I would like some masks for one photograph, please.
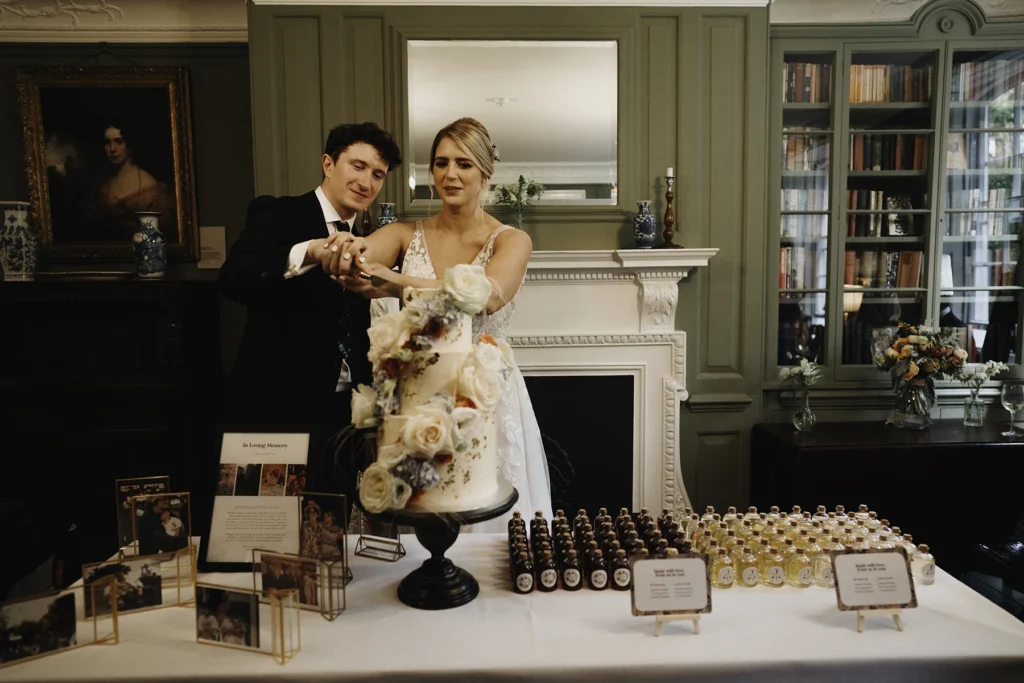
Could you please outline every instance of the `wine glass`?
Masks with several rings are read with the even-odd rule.
[[[1014,417],[1016,412],[1024,408],[1024,384],[1020,383],[1004,383],[1002,387],[1001,398],[1002,405],[1010,412],[1010,425],[1008,431],[1002,432],[1002,436],[1015,437],[1016,433],[1014,429]]]

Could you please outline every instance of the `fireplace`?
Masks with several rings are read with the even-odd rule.
[[[678,407],[686,398],[686,334],[674,328],[681,281],[696,267],[707,266],[716,249],[643,250],[535,252],[520,294],[510,338],[517,362],[527,380],[543,434],[558,441],[554,434],[575,430],[597,432],[596,442],[622,442],[625,447],[608,451],[599,464],[611,472],[629,472],[628,490],[607,490],[598,482],[601,470],[579,474],[581,491],[569,489],[564,496],[583,496],[582,486],[595,487],[586,493],[582,507],[598,506],[680,510],[690,503],[678,469]],[[565,385],[560,391],[577,401],[572,418],[552,418],[546,405],[536,403],[546,389],[545,381]],[[600,382],[610,382],[608,391],[633,399],[616,410],[622,418],[611,425],[596,425],[606,414]],[[595,467],[585,454],[568,453],[577,470]],[[587,449],[594,436],[570,440],[571,449]],[[597,500],[604,495],[615,496],[615,500]],[[552,419],[569,423],[557,427]]]
[[[526,382],[548,456],[554,509],[562,509],[571,518],[580,507],[586,509],[591,516],[595,516],[599,507],[607,507],[610,512],[633,506],[633,412],[635,393],[635,378],[630,375],[579,374],[575,375],[534,375],[525,377]]]

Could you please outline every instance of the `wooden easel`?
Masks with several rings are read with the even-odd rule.
[[[663,623],[675,621],[691,621],[695,632],[698,636],[701,632],[700,625],[700,614],[682,614],[680,615],[655,615],[655,622],[654,636],[660,636]]]
[[[864,617],[869,615],[882,616],[892,616],[898,630],[902,632],[903,628],[900,616],[902,610],[896,607],[891,609],[857,610],[857,630],[859,634],[863,631]]]

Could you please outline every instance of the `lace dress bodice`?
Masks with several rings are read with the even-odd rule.
[[[427,247],[422,221],[418,221],[403,261],[401,272],[410,276],[428,279],[441,279],[442,275],[436,273]],[[506,340],[516,306],[517,293],[507,304],[490,316],[485,312],[475,315],[472,321],[473,338],[478,339],[480,334],[487,334],[497,339]],[[503,230],[516,229],[508,225],[502,225],[491,233],[484,245],[470,264],[486,267],[493,255],[495,239]]]

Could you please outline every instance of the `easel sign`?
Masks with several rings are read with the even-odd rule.
[[[632,612],[633,616],[655,616],[654,636],[660,636],[662,624],[669,621],[687,620],[692,622],[696,633],[700,634],[700,615],[712,612],[711,578],[706,558],[700,553],[688,553],[666,558],[640,559],[633,564],[633,582],[631,590]]]
[[[910,561],[905,549],[901,547],[893,550],[880,551],[874,550],[846,550],[833,553],[832,560],[838,606],[841,611],[857,611],[857,631],[862,633],[864,617],[868,615],[892,616],[898,630],[903,630],[900,614],[901,610],[917,607],[916,593],[912,579]]]

